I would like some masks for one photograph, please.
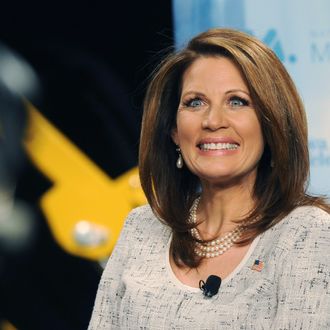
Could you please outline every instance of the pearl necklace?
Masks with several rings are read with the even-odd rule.
[[[201,257],[212,258],[221,255],[226,252],[230,248],[231,248],[236,241],[240,238],[244,230],[242,225],[238,225],[235,229],[227,233],[226,235],[205,243],[196,242],[194,251],[197,256]],[[199,196],[194,202],[191,208],[190,212],[189,219],[188,218],[189,223],[196,224],[197,220],[197,210],[200,200]],[[191,228],[191,234],[196,240],[202,241],[201,237],[197,228]]]

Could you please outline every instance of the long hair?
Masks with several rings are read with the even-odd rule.
[[[161,220],[172,228],[173,236],[171,250],[175,263],[180,266],[196,267],[200,262],[200,258],[196,257],[193,252],[194,240],[190,233],[191,224],[187,221],[191,205],[197,194],[200,182],[198,178],[185,167],[180,170],[176,168],[176,147],[170,136],[176,124],[176,116],[180,98],[182,77],[187,68],[197,59],[203,57],[227,57],[239,68],[249,90],[262,130],[265,143],[265,149],[258,166],[257,176],[254,188],[255,208],[245,220],[258,219],[247,226],[245,235],[240,243],[246,243],[275,224],[296,207],[300,205],[316,205],[330,212],[329,207],[323,198],[308,195],[306,191],[309,177],[309,160],[306,117],[304,107],[294,84],[282,63],[271,50],[257,39],[245,33],[229,29],[211,29],[194,37],[185,48],[166,57],[156,69],[146,94],[140,141],[139,165],[141,184],[152,210]]]

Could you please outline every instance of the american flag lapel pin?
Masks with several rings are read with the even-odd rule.
[[[251,270],[252,270],[256,271],[261,272],[264,267],[264,262],[259,259],[256,259],[254,262],[253,266],[252,264]]]

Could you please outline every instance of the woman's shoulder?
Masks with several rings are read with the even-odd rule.
[[[126,219],[124,226],[127,230],[132,230],[136,232],[150,233],[151,232],[162,232],[170,230],[154,213],[149,204],[146,204],[132,209],[129,213]]]
[[[319,251],[324,254],[324,248],[330,251],[330,214],[318,207],[314,206],[302,206],[294,209],[269,231],[268,235],[267,235],[270,240],[277,241],[277,247],[284,251],[290,251],[298,254],[302,253],[306,255],[310,252],[313,253]]]
[[[283,229],[289,229],[286,227],[293,227],[298,229],[299,228],[302,230],[316,228],[329,228],[330,224],[330,214],[324,210],[316,206],[300,206],[292,210],[282,221],[282,225]]]
[[[151,208],[149,204],[145,204],[134,208],[129,212],[127,218],[127,222],[133,223],[137,221],[141,222],[142,221],[159,221],[154,213]]]
[[[155,216],[149,204],[145,204],[134,208],[129,212],[127,217],[127,221],[134,221],[134,219],[151,219],[155,218]]]

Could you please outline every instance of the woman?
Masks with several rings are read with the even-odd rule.
[[[295,87],[286,70],[272,51],[255,38],[237,31],[226,29],[212,29],[193,38],[186,48],[167,57],[155,72],[146,95],[140,145],[140,177],[149,205],[135,209],[129,215],[101,280],[89,329],[272,329],[330,329],[330,226],[329,205],[321,198],[307,195],[306,188],[309,170],[307,127],[304,109]],[[211,298],[206,297],[204,283],[211,274],[223,279],[218,293],[212,291]]]

